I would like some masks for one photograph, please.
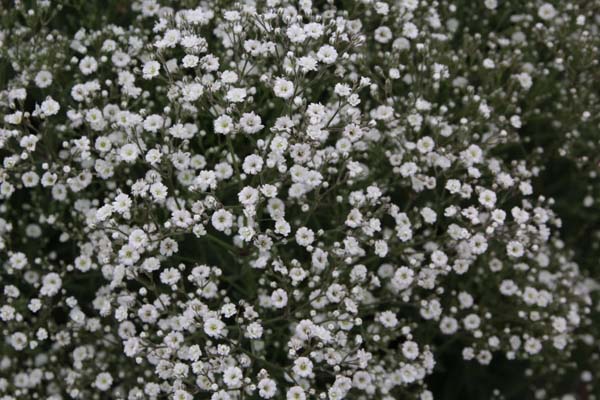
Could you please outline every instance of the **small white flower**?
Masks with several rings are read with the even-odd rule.
[[[297,230],[295,237],[297,243],[301,246],[305,247],[313,243],[314,239],[314,233],[311,229],[304,227],[302,227]]]
[[[287,391],[286,396],[286,400],[306,400],[306,395],[303,389],[299,386],[293,386]]]
[[[32,171],[28,171],[22,175],[21,179],[25,187],[30,188],[37,186],[40,180],[38,174]]]
[[[84,75],[89,75],[96,71],[98,66],[97,62],[94,58],[90,56],[86,56],[80,61],[79,66],[79,67],[81,71]]]
[[[144,65],[142,69],[142,75],[144,79],[151,79],[159,75],[159,72],[161,67],[159,62],[155,61],[147,61]]]
[[[160,279],[163,284],[169,285],[173,285],[177,283],[180,279],[181,275],[179,271],[175,268],[166,268],[160,275]]]
[[[292,82],[288,80],[281,78],[277,78],[274,85],[273,89],[276,96],[281,98],[286,99],[290,98],[294,93],[294,87]]]
[[[219,231],[224,231],[231,228],[233,224],[233,215],[225,209],[221,209],[212,214],[211,221],[214,228]]]
[[[251,175],[255,175],[262,171],[264,163],[263,158],[257,155],[253,154],[245,157],[242,167],[243,171],[247,174]]]
[[[333,47],[329,45],[323,45],[317,52],[317,56],[318,60],[326,64],[333,64],[337,59],[338,54],[334,47]]]
[[[62,285],[62,280],[59,275],[55,272],[51,272],[46,274],[42,280],[42,287],[40,290],[40,295],[45,296],[51,297],[57,294],[60,289],[61,289]]]
[[[60,109],[60,107],[59,103],[50,97],[47,97],[42,103],[40,107],[43,114],[46,116],[56,115]]]
[[[259,381],[257,387],[259,390],[259,394],[262,398],[269,399],[275,396],[275,395],[277,391],[277,387],[275,381],[271,379],[267,378],[264,378]]]
[[[250,134],[254,134],[258,132],[265,127],[262,125],[260,116],[256,115],[253,111],[249,113],[244,113],[240,119],[239,123],[241,130],[245,133]]]
[[[276,289],[276,290],[272,292],[270,299],[271,299],[271,303],[273,307],[278,308],[278,309],[283,308],[287,305],[288,299],[287,293],[282,289]]]
[[[386,311],[381,313],[380,313],[377,318],[377,319],[384,327],[389,328],[395,328],[398,324],[398,320],[395,314],[391,311]]]
[[[301,377],[309,377],[312,373],[313,368],[313,364],[309,358],[305,357],[300,357],[294,361],[294,363],[293,370],[295,374]]]
[[[225,329],[225,324],[220,320],[216,318],[208,318],[204,323],[204,331],[208,336],[213,337],[218,337],[222,335]]]
[[[226,98],[229,102],[236,103],[238,103],[243,102],[247,95],[246,90],[247,89],[241,88],[231,88],[227,93]]]
[[[551,20],[555,18],[557,14],[557,12],[553,5],[549,3],[544,3],[539,7],[538,11],[538,15],[541,19],[546,20]]]
[[[507,244],[506,249],[507,253],[510,257],[517,258],[521,257],[524,253],[524,248],[522,244],[520,242],[516,241],[511,241]]]
[[[15,332],[10,336],[9,341],[10,345],[16,350],[19,351],[24,350],[26,346],[28,341],[27,337],[24,333],[20,332]]]
[[[94,384],[98,390],[103,391],[107,391],[112,386],[113,380],[113,379],[110,373],[106,372],[101,372],[103,373],[98,374],[94,383]]]
[[[481,192],[479,196],[479,202],[484,206],[487,208],[492,208],[495,206],[496,202],[496,195],[493,191],[489,190],[486,189]]]
[[[228,134],[232,131],[234,127],[232,118],[226,115],[223,115],[219,117],[214,121],[214,129],[215,133],[224,134],[224,135]]]
[[[161,115],[153,114],[146,117],[143,124],[144,129],[147,131],[154,133],[156,132],[163,127],[164,123],[164,119]]]
[[[419,348],[417,343],[409,340],[409,341],[404,342],[402,346],[402,352],[404,356],[410,360],[415,360],[419,355]]]
[[[485,7],[491,10],[495,10],[497,8],[498,4],[498,0],[485,0],[484,3]]]
[[[120,156],[122,160],[126,162],[131,163],[135,161],[139,155],[139,151],[137,146],[132,143],[128,143],[130,144],[126,144],[120,148],[119,153]]]
[[[257,189],[247,186],[246,185],[238,194],[238,199],[242,205],[252,205],[256,204],[259,198],[259,193]]]
[[[240,386],[241,382],[242,382],[243,376],[241,369],[237,367],[233,366],[226,369],[223,374],[223,380],[225,384],[226,384],[228,388],[232,388]]]
[[[53,82],[53,78],[52,73],[49,72],[49,71],[43,70],[39,72],[36,75],[34,80],[36,85],[40,88],[45,88],[49,87],[52,83]]]

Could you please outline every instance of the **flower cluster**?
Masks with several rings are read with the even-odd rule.
[[[0,399],[247,399],[431,399],[430,377],[438,370],[438,355],[449,345],[459,349],[462,361],[487,366],[496,358],[526,362],[532,375],[546,376],[569,364],[578,346],[593,341],[593,284],[559,234],[563,223],[552,199],[535,185],[545,168],[543,146],[533,147],[526,128],[550,119],[555,106],[573,138],[579,128],[590,132],[598,120],[598,94],[572,101],[578,91],[556,77],[564,74],[577,85],[590,66],[597,66],[599,21],[593,7],[559,2],[468,1],[459,6],[446,1],[411,0],[391,1],[135,1],[120,11],[128,16],[127,24],[80,25],[72,32],[58,22],[72,5],[38,0],[2,11],[7,24],[0,34],[2,64],[0,100],[0,199],[0,324],[5,341],[0,346]],[[553,388],[547,384],[535,392],[538,398],[550,397]],[[582,141],[564,141],[560,152],[567,154]],[[580,371],[584,383],[598,379],[593,372]]]

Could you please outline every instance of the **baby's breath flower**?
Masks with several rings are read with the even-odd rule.
[[[477,363],[482,379],[468,383],[485,398],[571,398],[576,394],[591,398],[599,356],[593,344],[598,333],[592,321],[598,314],[595,274],[598,190],[598,37],[597,2],[437,1],[418,0],[345,2],[169,2],[153,0],[101,4],[105,12],[99,17],[94,0],[66,6],[41,0],[15,3],[0,10],[0,82],[0,198],[0,321],[5,342],[0,359],[0,391],[3,399],[195,399],[430,399],[441,396],[450,375],[458,388],[464,364]],[[488,389],[486,376],[501,367],[519,377]]]

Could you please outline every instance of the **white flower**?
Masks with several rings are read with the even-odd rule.
[[[592,336],[593,283],[573,260],[579,242],[558,239],[565,197],[533,185],[552,169],[552,141],[559,155],[590,173],[595,154],[589,132],[597,112],[593,90],[594,68],[571,68],[577,48],[592,49],[599,22],[588,9],[548,0],[527,3],[477,0],[481,15],[468,15],[449,2],[412,0],[364,1],[356,13],[344,1],[324,8],[316,1],[184,2],[142,0],[123,10],[124,25],[108,18],[102,26],[88,26],[89,21],[70,18],[48,30],[30,29],[18,6],[0,12],[10,23],[0,34],[0,46],[11,62],[0,96],[4,125],[0,130],[0,249],[3,265],[0,314],[10,362],[0,361],[6,379],[0,377],[0,391],[5,398],[53,397],[101,397],[235,400],[243,397],[274,399],[434,398],[425,388],[442,347],[460,336],[462,358],[486,365],[500,352],[508,359],[531,358],[530,363],[551,366],[559,352],[577,365],[577,342]],[[590,189],[571,207],[581,207],[592,226],[597,194]],[[51,1],[37,0],[30,17],[43,16]],[[547,121],[554,135],[539,135],[537,121]],[[575,72],[574,86],[553,76]],[[505,13],[510,31],[494,25]],[[476,54],[471,64],[463,55]]]
[[[278,308],[278,309],[283,308],[287,305],[288,299],[287,293],[282,289],[276,289],[276,290],[272,292],[270,299],[271,299],[271,303],[273,307]]]
[[[417,147],[418,151],[424,154],[431,152],[434,148],[435,147],[435,143],[431,137],[427,136],[425,136],[417,141]]]
[[[14,332],[9,339],[10,344],[15,350],[19,351],[23,350],[26,346],[28,341],[27,337],[24,333],[20,332]]]
[[[431,224],[435,223],[437,220],[437,215],[434,210],[428,207],[424,207],[421,211],[420,213],[426,223]]]
[[[151,185],[149,191],[155,201],[161,201],[165,199],[168,193],[168,189],[167,188],[164,184],[160,182],[156,182]]]
[[[319,23],[313,22],[311,22],[304,25],[304,30],[307,36],[308,36],[314,39],[317,39],[323,35],[324,29],[323,25]]]
[[[232,88],[230,89],[229,89],[226,95],[226,99],[230,102],[234,103],[238,103],[243,102],[246,97],[247,93],[246,94],[246,89],[242,88]]]
[[[55,272],[51,272],[46,274],[42,280],[42,286],[40,290],[40,295],[45,296],[52,297],[58,293],[62,286],[62,280],[59,275]]]
[[[518,291],[518,288],[514,282],[514,281],[513,281],[509,279],[502,281],[499,289],[502,294],[506,296],[510,296],[514,294]]]
[[[92,260],[88,257],[83,255],[78,257],[74,260],[74,262],[75,268],[82,272],[86,272],[90,270],[92,266]]]
[[[440,322],[440,330],[443,334],[447,335],[451,335],[455,333],[458,329],[458,323],[455,318],[449,317],[443,317]]]
[[[184,68],[194,68],[198,65],[199,59],[196,55],[193,55],[189,54],[185,56],[184,56],[182,60],[182,64]]]
[[[496,9],[498,5],[498,1],[496,0],[485,0],[484,3],[485,7],[491,10],[495,10]]]
[[[517,74],[516,77],[523,89],[527,90],[531,88],[533,81],[530,74],[526,72],[522,72],[524,73]]]
[[[233,224],[233,215],[225,209],[221,209],[212,214],[211,221],[214,228],[219,231],[224,231],[231,228]]]
[[[106,372],[99,373],[96,377],[94,384],[98,390],[103,391],[107,391],[112,386],[113,380],[113,379],[110,373]]]
[[[291,231],[291,228],[289,223],[283,219],[277,219],[275,223],[275,232],[280,235],[284,236],[288,236]]]
[[[15,309],[11,306],[7,305],[3,305],[5,306],[0,307],[0,319],[1,319],[6,322],[14,319],[15,315]]]
[[[377,42],[382,43],[387,43],[394,37],[390,28],[386,26],[381,26],[377,28],[376,28],[374,32],[374,38]]]
[[[122,214],[128,212],[132,204],[132,200],[131,199],[127,194],[121,193],[120,194],[116,196],[112,204],[112,210],[118,213]]]
[[[402,34],[407,38],[411,39],[415,39],[419,36],[419,31],[417,27],[414,23],[410,22],[406,22],[403,27]]]
[[[297,24],[294,24],[287,28],[286,32],[287,36],[293,44],[294,43],[301,43],[306,39],[306,35],[304,29]]]
[[[194,126],[196,125],[178,123],[169,128],[168,132],[172,136],[179,139],[191,139],[194,135],[198,129]]]
[[[161,39],[159,47],[169,47],[171,48],[176,46],[180,40],[181,38],[181,34],[179,30],[175,29],[170,29],[165,32],[165,33],[162,40]]]
[[[431,255],[431,259],[433,263],[434,264],[439,267],[443,267],[447,264],[448,258],[446,254],[442,251],[438,250],[434,250]]]
[[[225,384],[226,384],[228,388],[232,388],[240,386],[241,382],[242,382],[243,376],[241,369],[237,367],[233,366],[226,369],[223,374],[223,380]]]
[[[215,133],[223,134],[225,135],[231,133],[234,127],[232,118],[226,115],[223,115],[219,117],[214,121],[214,129]]]
[[[480,235],[479,233],[474,235],[470,238],[468,244],[469,242],[470,249],[473,254],[477,254],[477,255],[485,253],[488,247],[488,243],[486,238],[481,234]]]
[[[303,73],[305,73],[316,70],[318,64],[316,59],[310,56],[303,56],[298,59],[297,63]]]
[[[164,123],[164,119],[161,115],[153,114],[146,117],[143,124],[144,129],[147,131],[154,133],[156,132],[163,127]]]
[[[128,143],[121,147],[119,151],[119,154],[122,160],[126,162],[131,163],[135,161],[139,155],[139,151],[137,146],[136,145],[132,143]]]
[[[59,103],[50,97],[47,97],[42,103],[40,107],[43,114],[46,116],[56,115],[60,109],[60,107]]]
[[[334,47],[333,47],[329,45],[325,45],[321,47],[320,47],[318,51],[317,52],[317,56],[318,60],[326,64],[333,64],[337,59],[338,54]]]
[[[511,241],[507,244],[506,249],[507,253],[510,257],[517,258],[521,257],[524,253],[524,248],[522,244],[520,242],[516,241]]]
[[[265,127],[262,125],[260,116],[256,115],[253,111],[249,113],[244,113],[240,119],[239,123],[241,130],[245,133],[250,134],[254,134],[258,132]]]
[[[159,72],[161,67],[159,62],[155,61],[146,61],[142,69],[142,75],[144,79],[151,79],[159,75]]]
[[[481,320],[476,314],[468,314],[463,320],[463,322],[465,329],[470,330],[474,330],[478,328],[479,328]]]
[[[154,257],[149,257],[143,261],[142,266],[141,264],[142,269],[148,272],[152,272],[160,269],[160,262],[158,258]]]
[[[204,323],[204,331],[208,336],[213,337],[218,337],[222,335],[225,329],[225,324],[220,320],[216,318],[208,318]]]
[[[524,349],[527,353],[532,354],[536,354],[540,352],[542,348],[542,344],[541,343],[538,339],[531,337],[532,338],[528,338],[525,342]]]
[[[308,246],[313,243],[314,239],[314,233],[311,229],[304,227],[300,227],[297,231],[295,235],[296,242],[301,246],[305,247]]]
[[[178,243],[174,240],[171,238],[166,238],[160,242],[160,246],[159,250],[160,254],[167,257],[172,255],[178,252]]]
[[[178,282],[181,276],[180,272],[175,268],[166,268],[160,275],[160,279],[163,284],[169,285],[173,285]]]
[[[294,361],[293,372],[297,375],[301,377],[309,377],[312,373],[313,368],[313,364],[309,358],[305,357],[300,357]]]
[[[267,378],[262,378],[258,383],[257,387],[259,390],[259,394],[262,398],[269,399],[275,396],[275,395],[277,391],[277,387],[275,381],[271,379]]]
[[[262,326],[257,322],[252,322],[254,323],[249,324],[247,328],[246,329],[245,335],[247,338],[254,339],[260,339],[262,336],[264,331]]]
[[[21,179],[25,187],[30,188],[37,186],[39,182],[39,178],[38,174],[32,171],[28,171],[22,175]]]
[[[173,400],[192,400],[193,398],[192,394],[184,390],[179,389],[177,390],[176,390],[173,396]]]
[[[409,384],[414,382],[417,378],[418,373],[416,369],[413,365],[409,364],[406,364],[400,368],[400,375],[402,380],[405,384]]]
[[[413,281],[414,273],[410,268],[403,266],[398,268],[395,272],[393,277],[391,281],[392,285],[398,290],[404,290],[410,286]]]
[[[263,159],[257,155],[253,154],[246,157],[245,158],[243,163],[242,168],[245,173],[251,175],[255,175],[262,171],[264,163]]]
[[[294,93],[294,87],[292,82],[288,80],[281,78],[277,78],[274,85],[273,89],[276,96],[281,98],[286,99],[290,98]]]
[[[404,342],[402,345],[402,352],[404,356],[410,360],[415,360],[419,355],[419,348],[417,343],[409,340],[409,341]]]
[[[259,193],[257,189],[247,186],[246,185],[238,194],[238,199],[242,205],[253,205],[257,202],[259,197]]]
[[[486,189],[481,192],[479,196],[479,202],[484,206],[487,208],[492,208],[495,206],[496,200],[496,195],[493,191],[489,190]]]
[[[90,56],[86,56],[80,61],[79,66],[79,67],[81,71],[84,75],[89,75],[96,71],[98,66],[97,62],[94,58]]]
[[[149,304],[146,304],[141,306],[138,310],[138,315],[142,322],[147,323],[153,323],[157,320],[158,316],[158,312],[154,306]]]
[[[200,171],[199,175],[195,178],[194,182],[202,191],[206,191],[209,189],[215,189],[217,185],[217,177],[215,171],[208,171],[204,170]]]
[[[538,11],[538,15],[541,19],[546,20],[551,20],[555,18],[557,14],[557,12],[553,5],[549,3],[544,3],[539,7]]]
[[[34,80],[36,85],[40,88],[45,88],[49,87],[52,83],[53,81],[53,77],[52,75],[49,71],[43,70],[39,72],[36,75]]]
[[[398,320],[395,314],[391,311],[386,311],[381,313],[380,313],[377,318],[377,319],[384,327],[389,328],[395,328],[398,324]]]
[[[287,391],[286,396],[286,400],[306,400],[306,395],[303,389],[299,386],[293,386]]]

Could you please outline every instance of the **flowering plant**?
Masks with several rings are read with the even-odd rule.
[[[598,98],[583,82],[598,75],[598,2],[493,1],[248,1],[109,1],[97,21],[85,13],[103,2],[37,0],[12,2],[2,10],[0,93],[0,199],[1,322],[0,399],[271,399],[411,399],[449,398],[438,383],[447,368],[474,363],[493,372],[494,360],[526,368],[528,386],[516,396],[575,395],[574,381],[586,392],[593,390],[593,354],[595,303],[593,273],[578,267],[576,245],[561,236],[562,218],[542,184],[552,146],[543,141],[543,123],[568,133],[558,152],[587,171],[599,167],[590,162],[597,144]],[[566,389],[559,380],[569,369],[579,374]],[[448,365],[441,362],[449,348],[460,354]],[[594,182],[582,207],[594,202]],[[583,348],[587,355],[579,368],[573,366]],[[474,399],[504,395],[490,391]]]

